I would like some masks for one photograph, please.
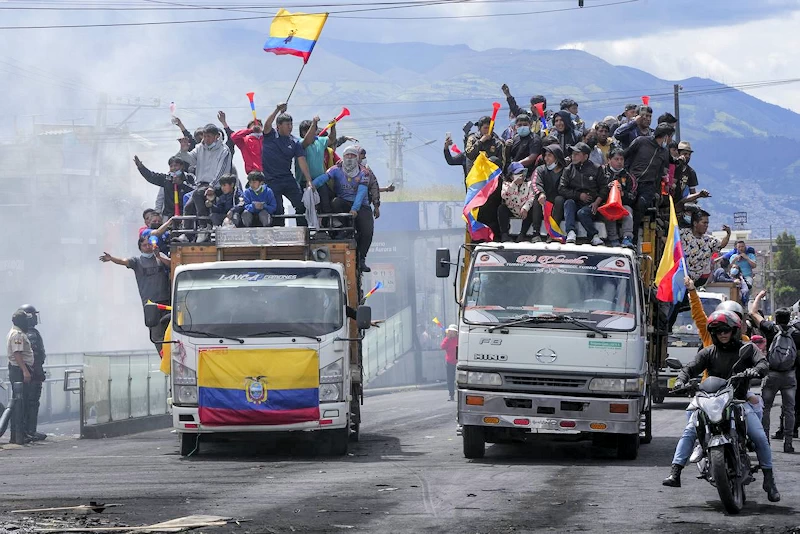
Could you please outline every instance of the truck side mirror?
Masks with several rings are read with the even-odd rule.
[[[436,250],[436,278],[445,278],[449,277],[450,273],[450,253],[449,249],[445,248],[440,248]]]
[[[682,369],[683,365],[682,364],[678,359],[670,357],[666,359],[665,363],[667,367],[674,370],[678,370]]]
[[[371,307],[369,306],[362,305],[358,307],[356,315],[356,321],[358,329],[363,330],[370,329],[372,321]]]

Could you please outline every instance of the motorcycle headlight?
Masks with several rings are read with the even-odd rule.
[[[173,359],[171,372],[173,377],[173,382],[176,386],[180,385],[193,386],[197,384],[197,376],[195,371],[178,362],[177,360]]]
[[[328,384],[321,384],[319,390],[319,394],[320,402],[336,402],[341,400],[341,388],[340,384],[326,383]]]
[[[588,386],[590,391],[610,393],[636,393],[642,391],[644,383],[643,378],[593,378]]]
[[[502,377],[497,373],[474,372],[470,370],[467,377],[467,383],[471,385],[479,385],[502,386]]]
[[[329,383],[339,383],[343,381],[343,363],[342,359],[339,359],[334,362],[320,369],[320,384]]]
[[[186,386],[182,385],[175,388],[175,400],[174,404],[181,405],[198,405],[198,395],[196,386]]]
[[[697,397],[698,406],[704,411],[711,423],[719,423],[722,419],[725,408],[731,400],[731,396],[730,392],[726,392],[720,395],[712,397]]]

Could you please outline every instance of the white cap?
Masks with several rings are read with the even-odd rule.
[[[458,330],[457,325],[455,324],[451,324],[447,327],[446,331],[453,331],[457,332]]]

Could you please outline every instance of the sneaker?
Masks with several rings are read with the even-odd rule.
[[[341,221],[338,219],[333,219],[332,223],[332,227],[335,228],[341,228],[343,225],[342,221]]]
[[[569,231],[566,238],[566,242],[569,243],[573,243],[573,245],[576,241],[576,233],[573,231]]]
[[[198,232],[197,236],[196,243],[203,243],[209,240],[209,233],[207,232]]]
[[[39,432],[34,432],[34,433],[30,435],[31,439],[34,441],[42,441],[46,439],[47,439],[47,435],[43,433]]]
[[[448,401],[452,401],[456,400],[453,398],[455,397],[451,395],[451,397],[450,395]]]
[[[622,241],[622,247],[632,249],[634,248],[634,246],[631,238],[627,237],[624,237]]]
[[[599,246],[604,245],[604,241],[597,235],[596,235],[592,237],[591,241],[591,245],[595,246]]]
[[[184,234],[183,234],[176,238],[176,241],[184,243],[188,242],[188,237]]]
[[[537,243],[542,242],[542,237],[538,235],[535,235],[531,238],[530,242],[533,243]]]

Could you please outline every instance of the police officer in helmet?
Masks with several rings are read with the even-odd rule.
[[[43,385],[47,377],[43,368],[46,357],[42,336],[36,327],[40,321],[40,312],[32,305],[26,304],[18,308],[29,314],[30,319],[28,323],[28,327],[25,331],[29,339],[34,356],[34,360],[30,394],[26,411],[26,427],[25,434],[33,441],[40,441],[46,439],[47,435],[37,431],[38,415]]]

